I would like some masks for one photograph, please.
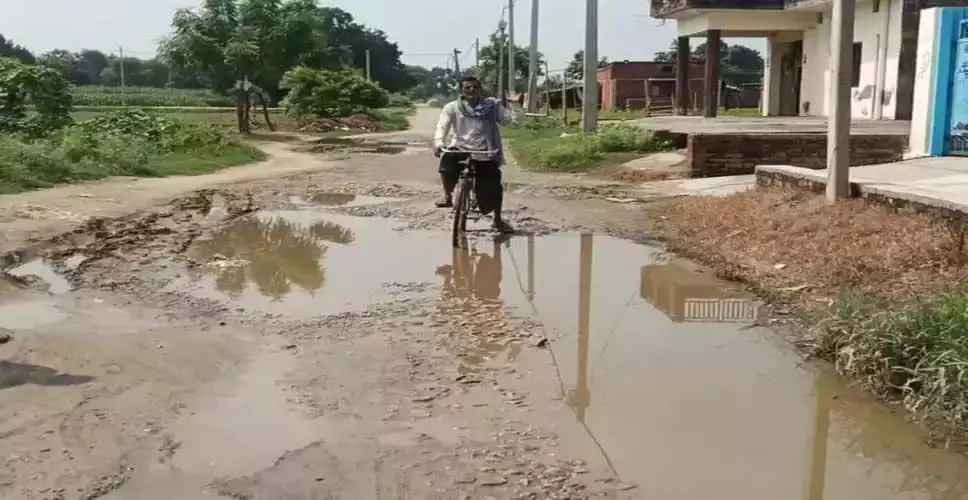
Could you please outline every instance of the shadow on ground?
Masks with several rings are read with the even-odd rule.
[[[0,390],[29,384],[45,386],[64,386],[81,385],[92,381],[96,377],[81,375],[73,375],[59,372],[53,368],[25,363],[20,363],[0,360]]]

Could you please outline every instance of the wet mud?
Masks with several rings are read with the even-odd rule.
[[[368,176],[410,167],[403,153],[360,167],[355,180],[344,171],[202,191],[146,212],[114,220],[92,219],[73,232],[8,254],[0,287],[0,332],[10,331],[13,339],[0,347],[0,498],[25,499],[448,499],[864,499],[953,500],[968,497],[968,464],[962,456],[931,444],[917,426],[837,379],[822,366],[806,362],[777,333],[765,327],[765,307],[746,291],[644,242],[649,238],[636,232],[634,205],[557,194],[551,188],[509,183],[508,213],[521,234],[497,239],[483,219],[472,224],[468,249],[451,249],[448,212],[431,207],[433,169],[425,182],[366,180]]]

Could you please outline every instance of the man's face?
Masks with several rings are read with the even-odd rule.
[[[461,90],[462,96],[468,99],[477,99],[481,97],[482,91],[480,84],[478,82],[470,81],[464,81],[461,86]]]

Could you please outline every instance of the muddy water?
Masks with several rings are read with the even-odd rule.
[[[202,266],[172,286],[245,308],[297,317],[359,310],[393,296],[391,285],[428,283],[425,293],[472,293],[539,320],[552,341],[549,350],[522,355],[521,348],[484,344],[462,357],[462,371],[493,362],[518,364],[535,373],[560,374],[563,400],[571,410],[564,440],[590,454],[601,454],[623,479],[638,484],[637,496],[670,500],[703,498],[840,500],[887,499],[935,500],[968,498],[968,465],[962,457],[927,446],[920,431],[883,407],[842,386],[826,372],[802,364],[798,356],[772,332],[752,325],[758,306],[747,294],[678,260],[664,260],[658,250],[607,237],[572,234],[513,238],[506,246],[480,240],[471,252],[452,252],[447,233],[403,231],[391,220],[337,216],[311,210],[265,212],[236,223],[190,250]]]

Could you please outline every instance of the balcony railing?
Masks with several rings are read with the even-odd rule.
[[[667,17],[681,11],[693,9],[723,9],[746,10],[782,10],[784,7],[784,0],[651,0],[651,16],[657,18]]]

